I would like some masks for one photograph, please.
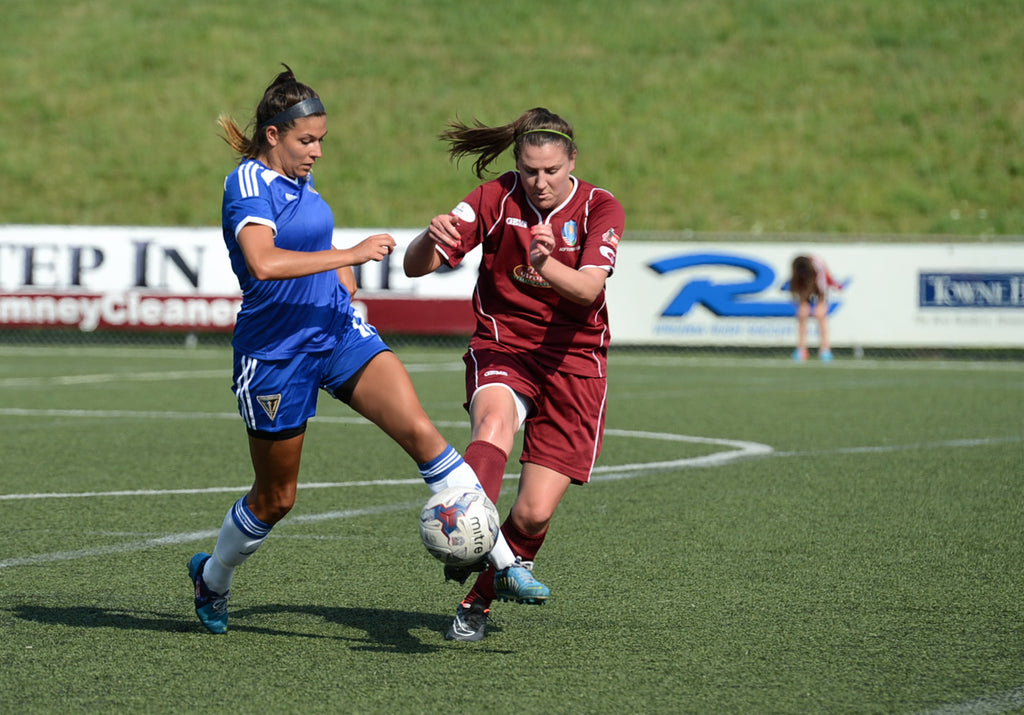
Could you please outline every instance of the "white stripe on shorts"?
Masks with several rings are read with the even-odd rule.
[[[241,413],[246,426],[251,429],[256,429],[256,423],[253,403],[249,388],[259,362],[254,358],[243,356],[241,360],[242,368],[235,385],[235,392],[238,399]]]

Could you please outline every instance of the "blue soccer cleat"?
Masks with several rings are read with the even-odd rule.
[[[544,603],[550,595],[550,589],[535,579],[532,574],[533,562],[523,560],[517,556],[515,563],[495,573],[494,584],[497,598],[503,601],[513,601],[518,603],[540,605]]]
[[[228,613],[227,604],[229,593],[218,594],[207,587],[202,578],[203,565],[210,558],[210,554],[199,552],[192,556],[188,564],[189,576],[194,586],[195,592],[195,610],[199,619],[210,632],[216,634],[225,633],[227,629]]]
[[[833,355],[830,349],[824,349],[819,351],[819,357],[820,361],[825,362],[831,362],[833,359]]]

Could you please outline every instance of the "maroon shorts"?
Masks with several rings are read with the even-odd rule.
[[[471,349],[465,354],[467,407],[474,393],[483,386],[496,384],[505,385],[526,398],[533,405],[525,421],[523,448],[520,462],[537,464],[566,475],[575,483],[587,483],[600,451],[605,423],[607,384],[605,377],[589,377],[555,372],[538,364],[527,354],[485,349]]]

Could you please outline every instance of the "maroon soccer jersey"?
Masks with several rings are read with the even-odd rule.
[[[598,267],[612,274],[619,241],[624,228],[624,210],[610,192],[576,179],[572,193],[562,204],[545,215],[529,201],[514,170],[477,187],[451,213],[458,218],[462,244],[453,250],[440,249],[450,267],[458,265],[469,251],[482,244],[480,271],[473,299],[477,325],[469,347],[479,349],[498,343],[510,349],[531,351],[539,362],[553,369],[585,376],[604,377],[610,335],[605,290],[587,307],[563,298],[529,265],[530,227],[543,223],[550,223],[556,243],[551,257],[573,268]]]

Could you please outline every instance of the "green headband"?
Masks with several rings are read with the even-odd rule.
[[[519,136],[524,136],[528,134],[537,133],[548,133],[556,135],[566,139],[570,142],[574,142],[573,138],[567,134],[560,131],[551,129],[541,128],[542,129],[537,129],[529,130],[524,132]]]

